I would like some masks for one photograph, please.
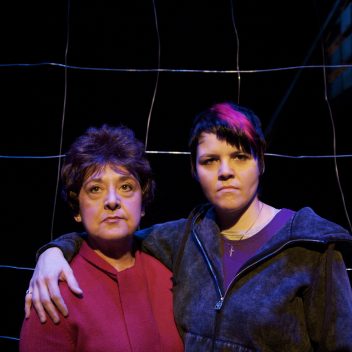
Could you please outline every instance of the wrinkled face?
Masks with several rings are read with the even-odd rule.
[[[136,178],[129,173],[125,168],[113,169],[108,165],[100,171],[95,173],[86,179],[81,188],[78,199],[79,200],[80,214],[75,217],[76,221],[81,221],[92,240],[99,244],[99,240],[115,240],[125,238],[133,234],[138,227],[142,213],[142,193],[140,185]]]
[[[196,166],[197,176],[203,191],[208,200],[214,205],[217,212],[221,214],[238,212],[244,209],[256,195],[259,182],[259,177],[260,173],[257,160],[253,156],[242,151],[224,141],[219,140],[215,134],[211,133],[201,133],[197,149]]]

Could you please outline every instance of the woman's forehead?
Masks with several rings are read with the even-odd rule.
[[[125,166],[122,165],[117,163],[104,163],[106,164],[97,165],[93,165],[89,168],[86,170],[85,177],[85,181],[92,179],[96,179],[100,178],[109,171],[111,171],[117,174],[122,176],[127,177],[129,176],[134,178],[134,177]]]
[[[232,143],[228,139],[220,137],[213,133],[202,133],[198,141],[197,150],[196,152],[198,156],[205,154],[217,154],[224,153],[229,154],[241,152],[242,153],[247,153],[253,155],[255,158],[256,154],[255,151],[247,144],[242,143],[238,140]]]

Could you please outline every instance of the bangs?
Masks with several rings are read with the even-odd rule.
[[[210,132],[215,134],[217,138],[221,141],[226,141],[230,145],[234,146],[238,149],[246,153],[257,157],[256,148],[255,142],[248,138],[248,137],[244,132],[240,130],[237,134],[233,129],[227,128],[222,126],[214,129],[216,131]]]

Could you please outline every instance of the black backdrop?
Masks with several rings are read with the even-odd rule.
[[[2,181],[1,223],[3,243],[0,250],[1,302],[5,312],[1,319],[0,336],[18,337],[23,314],[23,301],[31,271],[7,266],[31,268],[35,265],[35,249],[62,233],[76,228],[60,198],[56,202],[53,232],[51,236],[59,158],[16,158],[20,156],[44,157],[59,154],[61,135],[63,150],[89,126],[125,124],[135,130],[138,137],[145,141],[149,113],[155,96],[148,132],[147,150],[152,151],[187,151],[188,130],[194,115],[214,102],[230,99],[252,108],[261,118],[269,140],[268,152],[289,155],[333,155],[333,120],[335,129],[337,154],[351,154],[351,108],[350,89],[331,99],[331,116],[324,97],[324,69],[318,68],[276,70],[290,66],[330,64],[328,44],[340,20],[339,15],[349,2],[341,0],[325,29],[321,30],[336,1],[200,1],[137,1],[42,1],[31,2],[20,0],[4,3],[0,12],[1,46],[0,66],[1,112],[0,146],[0,177]],[[311,206],[321,215],[349,228],[338,181],[342,189],[347,209],[351,209],[351,158],[337,158],[337,170],[332,158],[292,159],[268,156],[263,181],[262,200],[276,206],[296,209],[303,206]],[[143,220],[142,226],[186,216],[192,207],[203,200],[197,184],[190,176],[188,155],[149,154],[158,186],[155,202]],[[17,340],[0,339],[0,351],[17,351]],[[159,48],[161,73],[156,87]],[[241,71],[239,91],[236,69],[238,64]],[[198,71],[175,72],[174,69]],[[58,64],[69,64],[68,70]]]

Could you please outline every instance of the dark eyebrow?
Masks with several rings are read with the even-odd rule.
[[[218,154],[212,153],[205,153],[207,154],[203,154],[198,157],[200,158],[211,158],[218,157]]]
[[[248,154],[249,156],[250,153],[245,152],[247,151],[242,150],[238,150],[231,153],[231,155]]]
[[[124,181],[132,180],[133,181],[139,182],[138,181],[132,174],[128,174],[130,175],[123,176],[119,179],[123,182]]]

